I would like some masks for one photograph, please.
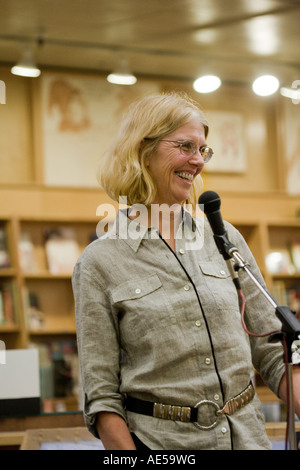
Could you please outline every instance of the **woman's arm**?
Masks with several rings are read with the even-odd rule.
[[[121,416],[116,413],[112,412],[101,412],[97,414],[96,421],[96,427],[101,440],[106,450],[136,450],[136,448],[133,441],[129,430],[124,420]]]
[[[293,382],[294,402],[295,412],[300,419],[300,367],[298,366],[294,366],[293,371]],[[282,378],[279,387],[279,389],[278,393],[280,398],[286,403],[287,401],[287,392],[286,388],[287,382],[286,373],[285,373]]]

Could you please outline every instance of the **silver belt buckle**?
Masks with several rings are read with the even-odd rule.
[[[220,409],[220,406],[216,403],[214,401],[208,400],[201,400],[193,407],[198,408],[203,405],[206,404],[210,405],[214,407],[216,411],[216,418],[214,422],[210,425],[206,426],[205,425],[201,425],[198,421],[193,423],[196,426],[202,430],[209,430],[214,428],[217,424],[217,423],[219,416],[217,413]]]

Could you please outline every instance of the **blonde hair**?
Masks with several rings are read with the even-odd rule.
[[[153,202],[156,192],[156,187],[146,164],[147,160],[156,150],[161,139],[170,134],[197,116],[204,126],[206,136],[208,132],[208,124],[204,115],[197,103],[184,93],[174,92],[149,95],[134,103],[130,106],[116,138],[112,146],[105,154],[99,169],[98,180],[103,189],[113,200],[118,201],[121,196],[127,196],[127,205],[142,204],[148,206]],[[192,186],[188,203],[195,207],[202,188],[202,179],[200,174],[195,180]]]

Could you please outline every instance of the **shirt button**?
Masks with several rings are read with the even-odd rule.
[[[179,252],[182,256],[185,252],[183,248],[180,248],[179,251]]]
[[[140,294],[141,293],[141,289],[137,288],[135,291],[136,294]]]
[[[201,326],[201,321],[199,320],[198,319],[195,323],[196,326],[199,327]]]
[[[226,274],[224,270],[220,270],[220,274],[224,276]]]
[[[220,397],[218,396],[220,395],[216,394],[214,396],[214,400],[218,401]]]
[[[183,287],[185,291],[189,291],[190,290],[190,286],[188,285],[186,285]]]
[[[227,431],[227,428],[226,427],[222,427],[221,431],[224,435]]]
[[[207,357],[205,360],[205,364],[208,365],[210,365],[211,361],[211,359]]]

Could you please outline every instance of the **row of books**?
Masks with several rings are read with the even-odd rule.
[[[5,226],[0,226],[0,268],[5,268],[10,267],[10,257],[8,248],[7,243],[6,231],[4,227]]]
[[[266,267],[270,274],[291,274],[300,273],[300,240],[289,244],[285,249],[279,249],[269,252],[266,257]]]
[[[287,418],[287,409],[285,404],[281,402],[265,402],[267,403],[262,403],[262,410],[266,422],[285,422]],[[298,422],[299,422],[299,418],[295,413],[294,420]]]
[[[62,226],[50,230],[46,230],[44,234],[45,242],[45,250],[49,272],[53,274],[71,274],[75,264],[80,254],[80,249],[77,241],[75,232],[71,228]],[[270,274],[289,274],[300,273],[300,240],[291,242],[285,249],[277,249],[269,252],[266,257],[266,266]],[[25,272],[38,272],[37,261],[35,257],[35,253],[34,244],[29,233],[23,232],[19,241],[19,253],[21,269]],[[5,228],[0,226],[0,267],[10,267],[10,259],[7,247]]]
[[[44,232],[45,245],[45,250],[49,272],[54,275],[59,274],[71,274],[75,264],[80,254],[80,250],[74,231],[67,227],[62,227]],[[25,272],[38,272],[38,263],[35,256],[34,244],[29,233],[22,233],[19,243],[19,256],[21,269]]]
[[[283,306],[288,306],[295,313],[296,317],[300,322],[300,286],[292,288],[287,288],[283,281],[277,281],[273,283],[272,294],[279,304]],[[300,339],[294,341],[292,345],[292,360],[293,364],[300,364]]]
[[[30,330],[42,330],[45,326],[45,313],[41,310],[40,303],[38,295],[29,291],[26,287],[23,290],[23,298],[25,309],[26,319]]]
[[[71,273],[80,253],[80,249],[76,240],[74,231],[67,227],[62,227],[45,231],[44,235],[45,239],[45,249],[49,271],[53,274],[67,274]],[[29,233],[22,233],[19,242],[19,247],[20,266],[24,272],[37,272],[37,261],[35,255],[34,245],[32,241]],[[5,227],[0,225],[0,268],[7,268],[11,266],[11,261],[7,241],[7,236]]]
[[[41,400],[49,400],[59,398],[64,398],[78,396],[80,395],[79,386],[80,388],[79,371],[78,358],[76,340],[56,340],[40,343],[31,343],[30,347],[38,349],[39,355],[40,377]]]
[[[273,283],[272,290],[272,294],[277,301],[281,305],[285,305],[295,312],[298,319],[300,320],[300,286],[296,286],[292,288],[287,288],[286,284],[282,281],[278,280]]]
[[[17,296],[15,284],[12,282],[5,282],[0,285],[0,325],[12,325],[16,323],[16,308],[17,302],[16,298]]]

